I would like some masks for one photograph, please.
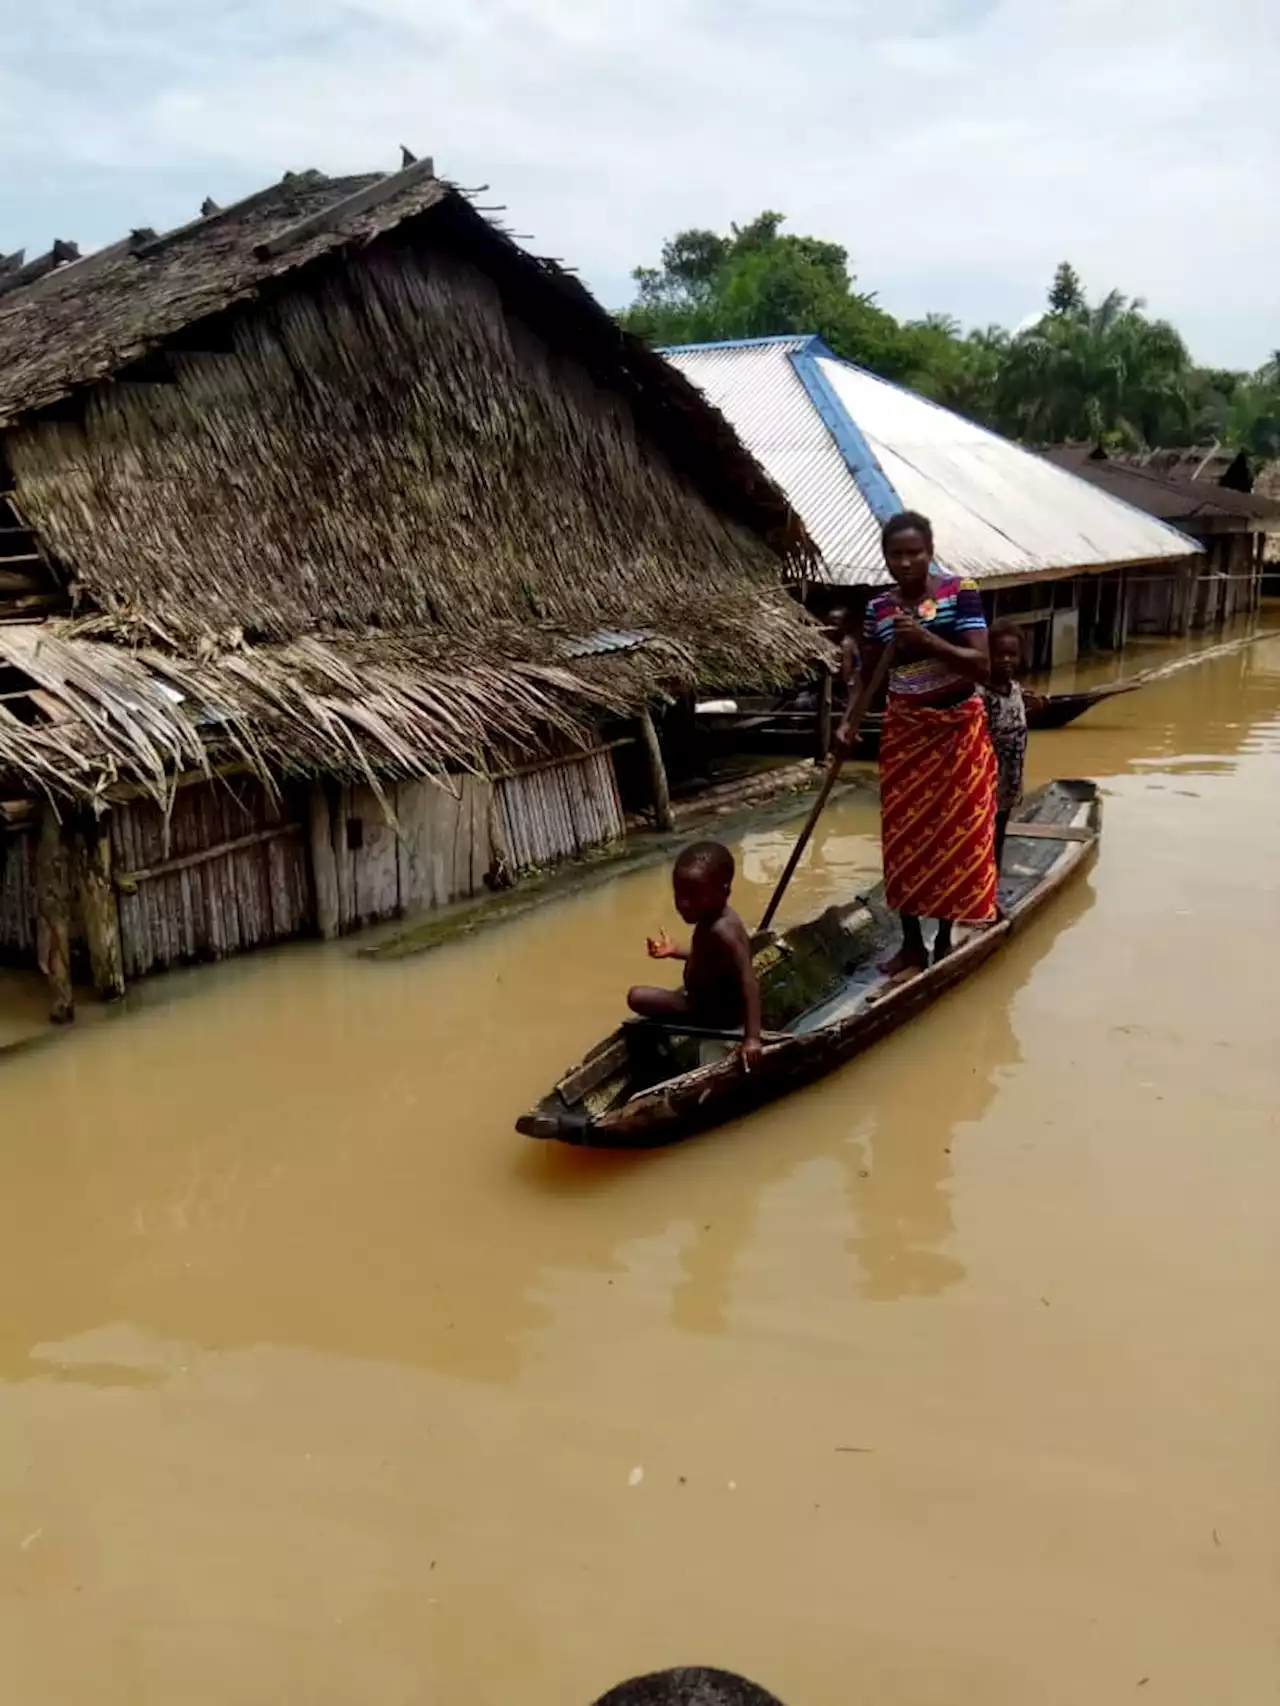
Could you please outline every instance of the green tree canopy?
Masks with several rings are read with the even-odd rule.
[[[815,332],[842,356],[1011,436],[1033,443],[1091,440],[1116,449],[1215,442],[1246,450],[1257,459],[1280,456],[1280,350],[1252,374],[1196,367],[1178,331],[1166,320],[1149,317],[1144,302],[1114,290],[1092,303],[1072,263],[1060,262],[1048,289],[1048,310],[1036,324],[1013,335],[997,326],[967,332],[944,312],[901,323],[858,287],[846,249],[836,243],[786,232],[784,215],[770,209],[724,235],[700,228],[680,232],[664,244],[659,265],[635,270],[636,298],[620,317],[625,326],[659,345]]]
[[[895,319],[855,287],[846,250],[837,244],[782,232],[783,214],[767,210],[743,226],[733,226],[727,238],[704,230],[683,231],[664,244],[660,267],[635,270],[636,300],[621,316],[624,325],[657,344],[715,341],[797,331],[818,333],[836,353],[894,377],[904,376],[912,364],[909,345]]]
[[[1193,414],[1190,397],[1191,358],[1180,336],[1167,321],[1148,319],[1143,302],[1113,291],[1094,306],[1081,298],[1076,308],[1055,309],[1010,342],[996,385],[996,417],[1010,430],[1033,443],[1089,439],[1114,448],[1187,443]]]

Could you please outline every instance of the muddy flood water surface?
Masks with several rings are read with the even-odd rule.
[[[542,1147],[514,1135],[513,1119],[615,1019],[626,984],[649,975],[644,936],[672,918],[665,870],[642,870],[420,958],[373,964],[348,944],[298,947],[151,983],[121,1013],[0,1061],[0,1689],[22,1706],[583,1706],[625,1674],[697,1662],[745,1670],[794,1706],[1096,1706],[1105,1702],[1270,1706],[1280,1688],[1280,637],[1105,704],[1069,730],[1032,737],[1030,777],[1094,776],[1107,796],[1098,865],[972,982],[841,1074],[736,1126],[658,1154],[616,1158]],[[850,795],[833,807],[783,909],[792,920],[877,880],[875,802]],[[783,825],[739,842],[741,910],[758,916],[795,830]],[[0,1005],[25,1013],[31,986],[11,978]]]

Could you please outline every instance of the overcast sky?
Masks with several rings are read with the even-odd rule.
[[[162,229],[193,216],[205,194],[225,202],[293,169],[392,169],[403,141],[463,185],[486,183],[536,249],[568,260],[611,307],[628,300],[631,267],[655,259],[663,236],[693,223],[722,229],[769,206],[787,213],[791,229],[840,240],[850,249],[861,286],[903,317],[943,310],[969,323],[1016,323],[1038,308],[1055,262],[1070,257],[1093,293],[1117,286],[1178,323],[1198,360],[1253,368],[1280,343],[1280,4],[1272,0],[687,0],[131,0],[0,0],[0,249],[43,250],[55,235],[93,246],[144,224]]]

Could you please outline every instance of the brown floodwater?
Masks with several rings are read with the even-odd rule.
[[[1169,678],[1031,743],[1031,775],[1095,775],[1106,789],[1105,843],[1096,869],[970,984],[838,1077],[708,1138],[644,1157],[608,1158],[540,1147],[514,1136],[512,1119],[614,1019],[623,987],[646,972],[644,934],[671,917],[663,871],[637,872],[420,959],[373,964],[348,945],[303,946],[150,983],[120,1013],[0,1060],[0,1686],[22,1706],[578,1706],[637,1669],[696,1661],[746,1670],[796,1706],[1059,1706],[1114,1701],[1265,1706],[1280,1697],[1280,936],[1280,637]],[[836,804],[786,904],[793,918],[876,877],[875,805],[855,795]],[[758,913],[793,830],[773,828],[741,842],[743,911]],[[0,989],[10,1034],[27,1027],[40,991],[12,977]]]

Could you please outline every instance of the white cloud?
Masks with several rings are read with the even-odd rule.
[[[310,164],[341,171],[393,163],[402,140],[463,182],[489,182],[517,227],[597,281],[617,281],[684,224],[721,226],[771,205],[787,211],[793,226],[846,242],[863,284],[899,311],[954,310],[971,319],[1015,319],[1037,304],[1056,260],[1069,255],[1092,288],[1136,291],[1183,327],[1202,358],[1252,365],[1280,340],[1280,229],[1269,211],[1280,144],[1280,104],[1263,96],[1280,82],[1280,40],[1269,0],[1054,0],[709,0],[354,0],[209,0],[198,14],[164,0],[56,0],[19,18],[0,78],[0,141],[14,182],[0,189],[0,249],[70,229],[79,173],[92,172],[99,239],[165,214],[143,202],[156,179],[191,202]],[[39,174],[45,227],[30,230],[31,190],[20,200],[23,170]],[[28,228],[10,230],[18,206]]]

